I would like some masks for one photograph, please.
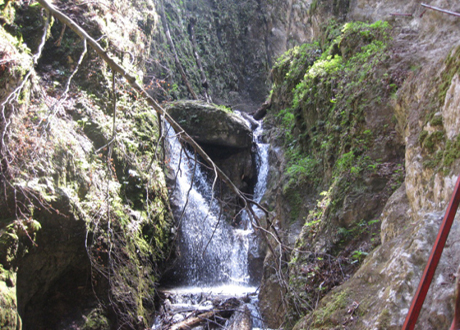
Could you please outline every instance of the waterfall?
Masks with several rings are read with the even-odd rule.
[[[182,148],[173,130],[168,126],[168,140],[170,155],[170,170],[175,176],[175,183],[172,194],[172,201],[179,209],[176,213],[176,219],[179,223],[179,246],[180,254],[178,263],[175,270],[179,275],[180,285],[192,287],[212,287],[225,285],[242,286],[249,286],[248,255],[250,249],[255,250],[254,244],[258,244],[249,216],[244,211],[238,228],[231,226],[224,218],[217,201],[213,195],[212,186],[199,164],[196,163],[194,153]],[[259,202],[265,192],[268,169],[268,145],[259,142],[262,131],[261,124],[254,133],[258,151],[256,157],[258,172],[258,179],[254,191],[254,200]],[[261,213],[256,207],[256,214]]]
[[[207,181],[201,167],[197,164],[193,153],[182,148],[172,129],[169,129],[170,166],[176,177],[176,181],[173,193],[174,202],[181,209],[179,219],[179,234],[180,260],[177,271],[181,273],[183,284],[194,286],[204,286],[221,284],[230,281],[230,264],[229,259],[231,254],[234,236],[230,227],[222,217],[217,202],[213,197],[212,188]]]
[[[162,293],[165,298],[151,329],[158,330],[194,315],[192,311],[210,311],[216,302],[225,299],[238,299],[242,304],[239,309],[247,308],[251,314],[253,329],[265,328],[258,310],[257,281],[250,270],[259,267],[261,272],[264,253],[260,251],[259,238],[255,232],[249,216],[246,211],[242,212],[238,227],[233,227],[223,216],[217,200],[214,198],[212,184],[196,159],[193,151],[182,148],[172,128],[167,125],[168,147],[170,157],[168,178],[174,176],[171,200],[176,209],[175,215],[178,222],[178,251],[177,261],[171,274],[173,287],[163,288]],[[255,158],[257,170],[257,178],[253,198],[256,202],[260,202],[266,190],[268,171],[268,144],[262,143],[262,128],[259,124],[253,135],[257,151]],[[254,211],[259,217],[263,216],[263,212],[256,207]],[[227,319],[225,326],[231,321]]]

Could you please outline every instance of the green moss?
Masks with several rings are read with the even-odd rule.
[[[430,122],[431,126],[443,126],[443,120],[441,115],[437,115],[439,116],[433,116],[433,117]]]
[[[391,319],[391,315],[388,309],[384,308],[378,317],[377,322],[378,328],[376,329],[381,330],[388,329],[390,326]]]
[[[456,135],[458,136],[453,140],[448,140],[446,144],[445,149],[444,155],[443,164],[445,167],[449,167],[454,161],[460,158],[460,135]]]
[[[442,170],[447,173],[450,167],[454,162],[460,158],[460,135],[458,135],[452,140],[448,139],[446,140],[443,131],[439,131],[431,134],[432,135],[424,134],[426,138],[421,141],[422,144],[429,152],[425,155],[423,165],[426,168],[430,168],[436,171],[440,171]],[[438,150],[434,154],[435,146],[439,146]]]
[[[15,279],[16,275],[15,273],[5,270],[0,264],[0,329],[17,330],[17,324],[19,320],[19,316],[17,312],[16,289],[14,285],[16,281]]]
[[[341,28],[331,27],[331,31],[338,31],[339,35],[334,40],[330,40],[323,53],[319,56],[317,52],[319,44],[310,44],[292,49],[279,58],[275,67],[275,83],[273,93],[274,97],[288,86],[292,86],[292,104],[279,112],[277,116],[282,124],[288,160],[286,174],[296,181],[312,182],[316,185],[321,177],[321,167],[334,167],[334,176],[346,171],[356,175],[367,167],[369,161],[362,154],[372,146],[374,133],[365,129],[364,110],[367,104],[360,98],[364,88],[372,89],[372,93],[380,93],[378,98],[382,101],[382,90],[394,90],[381,85],[384,80],[370,75],[386,57],[385,52],[389,38],[390,25],[384,21],[371,24],[355,22],[346,24]],[[339,44],[344,47],[348,44],[353,50],[344,58],[333,49]],[[284,74],[283,80],[279,80]]]
[[[107,330],[111,329],[110,324],[107,317],[103,312],[101,308],[97,308],[93,310],[86,316],[86,321],[83,327],[84,330]]]
[[[423,166],[426,168],[436,169],[443,161],[444,153],[442,150],[438,150],[433,158],[426,160],[423,162]]]
[[[233,113],[233,110],[231,108],[224,105],[214,105],[218,108],[226,113]]]
[[[445,65],[445,69],[441,76],[441,82],[439,88],[439,92],[438,96],[441,103],[443,105],[448,90],[451,84],[453,78],[455,74],[460,74],[460,47],[458,47],[454,50],[452,50],[451,55],[446,58]]]
[[[422,130],[419,136],[419,140],[418,138],[420,144],[423,145],[423,143],[428,135],[429,135],[429,132],[425,130]]]
[[[344,291],[335,292],[326,298],[326,300],[323,305],[314,311],[312,315],[312,328],[322,328],[325,326],[337,326],[342,319],[342,315],[346,315],[346,308],[348,304],[348,293],[345,289]]]
[[[436,146],[445,141],[445,136],[443,131],[437,131],[430,134],[423,140],[423,142],[422,146],[428,150],[430,152],[434,152]]]
[[[318,7],[318,0],[313,0],[310,5],[309,11],[309,15],[313,15]]]

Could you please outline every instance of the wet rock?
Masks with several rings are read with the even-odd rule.
[[[284,316],[286,313],[286,307],[285,300],[286,290],[284,289],[276,270],[275,262],[272,254],[268,251],[264,264],[265,264],[263,276],[259,294],[259,307],[265,324],[270,328],[279,328],[283,322]]]
[[[238,310],[237,310],[229,321],[230,326],[229,324],[228,330],[251,330],[252,328],[252,323],[251,314],[247,306],[243,306],[242,311]]]

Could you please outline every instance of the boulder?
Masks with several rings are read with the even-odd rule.
[[[248,126],[243,119],[224,107],[210,104],[200,101],[194,101],[189,100],[185,101],[178,101],[170,103],[166,108],[168,112],[178,124],[182,126],[187,133],[200,144],[236,148],[247,148],[251,146],[253,141],[252,131]]]
[[[256,174],[253,143],[253,134],[251,129],[244,119],[227,108],[199,101],[186,100],[188,101],[176,101],[167,105],[166,109],[176,122],[199,144],[215,163],[243,193],[252,193],[255,184]],[[234,195],[225,187],[223,187],[221,199],[233,204]]]

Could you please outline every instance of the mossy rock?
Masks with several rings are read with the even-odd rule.
[[[7,330],[15,330],[20,327],[18,323],[20,323],[20,319],[17,310],[16,291],[15,282],[16,274],[5,270],[0,266],[0,328]]]
[[[213,105],[200,101],[177,101],[167,105],[167,111],[179,125],[181,125],[187,133],[199,143],[206,145],[240,148],[246,148],[252,146],[253,137],[251,129],[246,124],[244,120],[224,107]]]

